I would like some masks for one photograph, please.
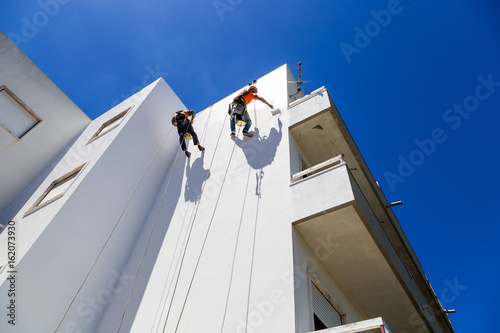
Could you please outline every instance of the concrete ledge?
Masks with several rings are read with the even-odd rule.
[[[383,333],[391,333],[391,332],[381,317],[371,319],[339,326],[318,331],[316,332],[329,333],[346,333],[365,332],[365,331],[379,328]]]
[[[291,185],[292,193],[292,201],[293,221],[297,221],[310,216],[323,212],[352,201],[355,199],[352,189],[346,165],[341,163],[326,170],[295,182]]]
[[[288,109],[288,113],[290,121],[290,127],[292,127],[324,110],[325,110],[331,107],[330,99],[327,92],[325,88],[320,88],[308,95],[304,96],[304,97],[289,104]]]

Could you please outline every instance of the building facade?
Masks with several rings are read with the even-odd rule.
[[[199,112],[193,125],[206,151],[200,152],[188,141],[191,157],[187,158],[179,148],[178,133],[169,121],[175,111],[186,108],[164,80],[160,79],[91,122],[46,175],[22,206],[5,223],[7,227],[0,235],[0,298],[4,308],[14,304],[15,325],[9,324],[11,309],[0,323],[1,332],[307,332],[322,330],[330,332],[454,332],[390,206],[369,170],[327,90],[321,88],[305,96],[300,92],[288,67],[284,65],[256,81],[259,92],[277,109],[273,112],[264,104],[257,101],[248,105],[254,137],[230,137],[228,105],[241,89]],[[9,233],[15,230],[15,261],[9,255]],[[16,296],[8,296],[13,287]]]
[[[0,187],[2,192],[0,198],[0,219],[4,221],[10,218],[38,185],[60,156],[73,142],[90,123],[90,119],[39,69],[0,31]]]

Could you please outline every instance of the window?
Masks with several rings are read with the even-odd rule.
[[[347,323],[346,313],[343,310],[328,291],[312,273],[311,276],[311,288],[312,294],[313,322],[315,331],[342,325]]]
[[[42,207],[54,201],[63,196],[66,191],[71,185],[74,181],[79,172],[81,171],[85,164],[82,165],[66,174],[52,182],[51,184],[35,202],[25,214],[25,216]]]
[[[123,120],[124,117],[127,113],[132,107],[132,106],[125,110],[109,120],[104,123],[103,124],[94,134],[89,140],[89,144],[90,142],[107,133],[118,126]]]
[[[314,318],[314,331],[316,331],[328,328],[319,318],[316,314],[313,314]]]
[[[7,87],[3,86],[0,89],[0,126],[12,135],[13,135],[18,141],[42,120],[16,96]]]

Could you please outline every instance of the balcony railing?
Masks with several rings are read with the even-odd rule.
[[[380,329],[380,333],[391,333],[391,332],[387,325],[381,317],[376,318],[358,322],[343,325],[335,327],[322,330],[315,332],[326,333],[349,333],[364,332],[375,329]]]
[[[309,94],[302,97],[296,100],[289,103],[289,108],[293,107],[297,105],[314,97],[320,93],[321,93],[327,90],[326,89],[325,87],[321,87],[317,89]]]
[[[292,181],[294,182],[303,178],[306,176],[309,176],[317,173],[321,171],[325,170],[330,167],[344,163],[344,161],[341,154],[337,156],[332,158],[302,171],[297,173],[292,176]]]

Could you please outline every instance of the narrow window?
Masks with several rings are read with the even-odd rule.
[[[0,127],[7,131],[18,140],[19,140],[42,120],[16,96],[7,87],[3,86],[0,89]]]
[[[63,196],[66,191],[71,185],[74,181],[79,172],[81,171],[85,164],[84,164],[64,175],[57,179],[52,182],[49,186],[43,193],[35,202],[25,214],[26,215],[54,201]]]
[[[104,123],[102,125],[94,134],[89,140],[88,142],[90,142],[107,133],[118,126],[120,124],[124,117],[127,113],[132,107],[132,106],[110,119]]]
[[[313,274],[311,274],[312,309],[313,323],[315,331],[327,328],[343,325],[347,323],[346,314],[340,306],[334,299],[332,296]]]

